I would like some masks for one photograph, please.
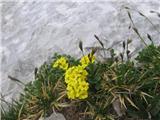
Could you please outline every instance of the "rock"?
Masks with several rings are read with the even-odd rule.
[[[62,114],[58,113],[53,113],[48,117],[43,120],[65,120],[64,116]]]

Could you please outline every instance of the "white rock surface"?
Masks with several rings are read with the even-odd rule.
[[[81,40],[83,41],[85,47],[98,45],[94,37],[94,34],[98,35],[107,47],[117,43],[117,42],[127,40],[128,38],[132,38],[133,42],[130,46],[131,51],[144,47],[137,36],[132,30],[127,30],[130,23],[126,10],[125,11],[124,6],[130,7],[130,8],[141,11],[143,13],[154,23],[156,28],[160,30],[160,18],[154,13],[150,13],[150,10],[160,12],[160,4],[159,0],[139,0],[139,3],[132,0],[111,1],[95,2],[13,2],[15,1],[6,2],[4,1],[0,3],[2,8],[1,11],[1,28],[2,32],[1,51],[2,58],[1,69],[1,83],[2,93],[7,101],[11,101],[11,98],[15,98],[21,90],[21,87],[9,80],[7,76],[10,75],[14,77],[19,79],[25,83],[29,81],[33,80],[33,72],[35,67],[39,67],[43,62],[47,60],[49,56],[52,56],[54,52],[64,53],[76,56],[80,56],[81,54],[78,48],[78,41]],[[145,33],[149,33],[152,37],[156,44],[160,44],[160,35],[149,22],[135,11],[131,9],[131,13],[135,24],[144,38],[148,41]],[[115,47],[119,50],[121,50],[121,46],[119,45]]]

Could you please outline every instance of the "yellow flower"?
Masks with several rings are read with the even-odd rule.
[[[82,66],[74,66],[70,68],[66,71],[65,76],[65,82],[68,83],[78,79],[85,80],[86,80],[86,75],[87,77],[88,73]]]
[[[81,66],[74,66],[70,68],[66,71],[65,76],[65,81],[67,84],[67,95],[69,99],[76,99],[76,98],[80,99],[84,99],[88,97],[88,93],[89,85],[87,81],[86,83],[88,72]]]
[[[79,98],[80,99],[84,99],[88,97],[88,93],[86,93],[82,94]]]
[[[69,99],[75,99],[76,98],[75,93],[73,86],[69,85],[67,85],[67,95]]]
[[[85,91],[88,90],[89,86],[89,84],[88,83],[84,81],[80,81],[79,84],[79,88],[81,91]]]
[[[67,95],[69,99],[75,99],[76,97],[74,91],[70,91],[66,93],[68,94]]]
[[[84,68],[88,66],[89,64],[94,62],[95,60],[95,56],[90,53],[90,54],[83,56],[80,61],[81,64]]]
[[[80,99],[84,99],[88,97],[88,91],[89,85],[86,81],[82,81],[80,82],[76,82],[73,84],[69,83],[67,86],[67,95],[69,99],[74,99],[79,98]]]
[[[62,68],[60,69],[67,70],[68,68],[68,63],[66,58],[64,57],[62,57],[58,59],[53,65],[54,69],[56,67]]]

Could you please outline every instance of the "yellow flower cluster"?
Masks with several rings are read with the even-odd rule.
[[[86,83],[87,76],[88,74],[86,70],[81,66],[74,66],[70,68],[66,71],[65,76],[65,81],[67,84],[67,94],[69,99],[74,99],[78,98],[80,99],[84,99],[88,97],[88,91],[89,85],[87,81]]]
[[[66,58],[64,57],[59,58],[53,65],[53,67],[58,67],[64,70],[66,70],[65,75],[65,81],[67,85],[67,95],[69,99],[84,99],[88,97],[89,82],[88,84],[87,80],[86,82],[88,73],[85,69],[89,64],[94,62],[95,60],[95,55],[94,57],[91,53],[87,55],[82,57],[80,61],[81,65],[70,67],[69,66]]]
[[[58,67],[64,70],[67,70],[68,68],[68,63],[66,58],[64,57],[62,57],[58,59],[53,65],[53,67]]]
[[[83,56],[80,61],[81,64],[84,68],[88,66],[89,64],[94,62],[95,60],[95,56],[90,53],[90,54]]]

